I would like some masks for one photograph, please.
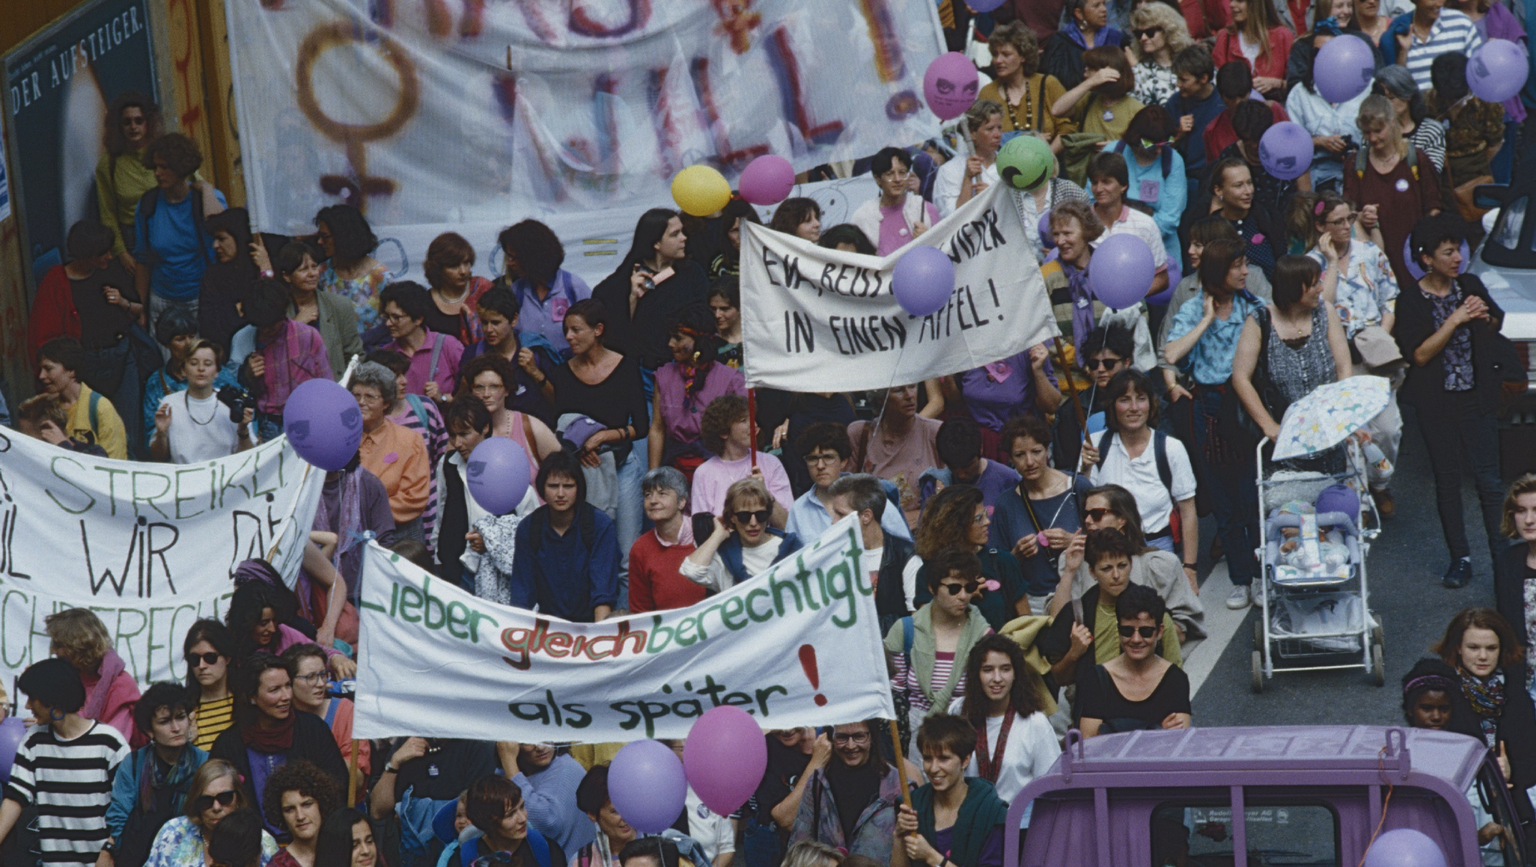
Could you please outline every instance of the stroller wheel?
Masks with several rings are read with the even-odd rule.
[[[1254,628],[1254,651],[1262,651],[1264,648],[1264,626],[1261,618],[1255,621]]]
[[[1375,619],[1376,624],[1371,631],[1371,643],[1384,648],[1384,624],[1380,615],[1372,611],[1371,616]]]
[[[1263,656],[1261,650],[1254,650],[1251,657],[1252,661],[1252,688],[1255,693],[1261,693],[1264,691],[1265,683],[1263,667]]]
[[[1380,687],[1385,684],[1384,665],[1384,657],[1383,646],[1379,643],[1374,643],[1371,649],[1372,671],[1372,679],[1375,686]]]

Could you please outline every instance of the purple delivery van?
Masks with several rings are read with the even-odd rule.
[[[1455,867],[1524,866],[1525,843],[1501,774],[1483,744],[1463,735],[1432,730],[1373,726],[1282,726],[1140,731],[1085,739],[1070,731],[1066,751],[1049,772],[1029,783],[1011,805],[1006,827],[1017,827],[1027,806],[1034,805],[1022,848],[1017,835],[1006,835],[1005,865],[1012,867],[1358,867],[1375,836],[1404,827],[1424,833],[1445,856],[1421,861]]]

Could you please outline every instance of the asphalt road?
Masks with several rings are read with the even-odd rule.
[[[1364,670],[1282,673],[1268,680],[1264,694],[1253,693],[1250,658],[1259,609],[1231,613],[1224,606],[1229,587],[1224,561],[1212,569],[1205,563],[1201,595],[1212,637],[1188,651],[1186,665],[1194,688],[1193,707],[1195,725],[1389,724],[1402,722],[1400,685],[1403,676],[1438,640],[1451,616],[1464,607],[1493,604],[1492,574],[1469,476],[1464,480],[1463,495],[1468,533],[1473,548],[1474,580],[1461,590],[1445,590],[1439,579],[1449,562],[1436,510],[1428,459],[1409,409],[1393,490],[1397,514],[1387,521],[1368,558],[1371,609],[1385,626],[1385,687],[1376,687]],[[1202,539],[1212,538],[1215,525],[1208,519],[1202,522]]]

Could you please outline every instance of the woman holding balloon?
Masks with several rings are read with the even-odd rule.
[[[964,114],[964,124],[970,132],[973,152],[964,159],[954,158],[940,168],[935,184],[933,199],[941,218],[947,216],[992,185],[999,183],[999,175],[995,160],[1002,141],[1002,107],[992,100],[978,99]]]

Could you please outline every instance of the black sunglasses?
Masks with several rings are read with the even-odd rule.
[[[210,665],[215,665],[222,656],[222,654],[215,652],[206,652],[201,654],[193,653],[188,653],[185,658],[189,666],[196,666],[200,660],[203,664]]]
[[[1101,521],[1108,515],[1114,515],[1118,517],[1118,513],[1112,509],[1106,508],[1094,508],[1086,510],[1085,515],[1088,519],[1096,522]]]
[[[951,595],[959,595],[962,591],[968,594],[974,595],[979,589],[980,583],[974,581],[962,584],[960,583],[943,583],[939,586]]]
[[[1163,32],[1163,27],[1151,27],[1142,29],[1133,29],[1133,34],[1137,39],[1157,35]]]
[[[1083,362],[1084,369],[1090,371],[1099,369],[1100,367],[1111,368],[1124,362],[1124,359],[1112,359],[1090,358]]]
[[[198,813],[212,808],[215,802],[224,807],[232,806],[236,797],[236,790],[231,789],[214,795],[201,795],[193,803]]]
[[[736,523],[743,526],[748,524],[754,519],[761,525],[767,525],[771,516],[771,510],[766,509],[751,511],[737,511],[732,513]]]
[[[1156,634],[1158,626],[1140,626],[1120,625],[1118,628],[1119,633],[1122,638],[1129,638],[1134,634],[1139,634],[1141,638],[1148,639],[1153,638]]]

